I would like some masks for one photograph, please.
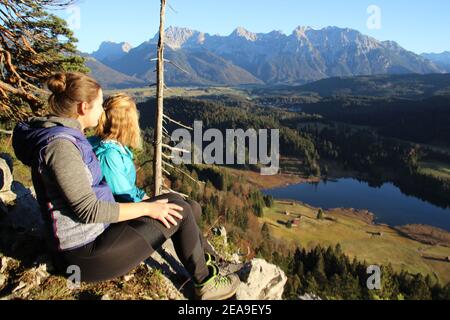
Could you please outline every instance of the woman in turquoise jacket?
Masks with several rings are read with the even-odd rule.
[[[136,106],[132,98],[124,94],[117,94],[105,100],[103,104],[104,111],[99,121],[96,131],[96,136],[88,138],[100,162],[105,181],[110,187],[117,202],[140,202],[148,199],[144,191],[140,189],[136,186],[136,172],[133,160],[134,156],[129,148],[142,149],[142,143],[141,134],[139,126],[139,117]]]
[[[100,163],[105,180],[110,187],[117,202],[125,203],[132,202],[140,202],[149,198],[144,191],[136,186],[136,171],[134,163],[134,157],[132,152],[128,146],[122,144],[118,141],[114,140],[102,140],[97,136],[88,139],[89,140]]]
[[[133,154],[130,148],[135,149],[142,149],[142,141],[139,123],[139,114],[134,100],[126,94],[117,94],[106,99],[103,105],[104,112],[99,121],[95,137],[88,138],[100,162],[105,181],[110,187],[117,202],[139,202],[148,200],[149,198],[144,191],[136,186],[136,171],[133,159]],[[194,217],[198,224],[201,218],[202,209],[199,203],[195,201],[182,199],[190,204]],[[207,259],[216,259],[215,252],[203,236],[201,238],[202,246],[208,254]]]

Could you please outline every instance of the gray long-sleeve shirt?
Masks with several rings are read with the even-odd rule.
[[[72,142],[62,139],[57,139],[48,145],[45,155],[45,161],[50,174],[54,177],[55,187],[59,188],[64,196],[67,204],[67,208],[72,210],[81,222],[88,224],[95,223],[113,223],[118,221],[119,213],[119,205],[115,203],[99,201],[96,196],[91,186],[91,181],[90,173],[83,162],[80,152]]]

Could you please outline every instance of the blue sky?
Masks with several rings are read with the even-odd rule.
[[[173,10],[168,7],[166,25],[186,27],[213,34],[228,35],[239,25],[253,32],[267,32],[279,29],[288,35],[300,24],[319,28],[333,26],[353,28],[381,40],[394,40],[407,49],[417,53],[450,51],[450,1],[446,0],[339,0],[187,0],[167,0]],[[79,41],[78,48],[84,52],[91,52],[96,50],[101,42],[106,40],[117,42],[126,41],[136,46],[154,36],[158,28],[159,0],[78,0],[76,10],[62,11],[55,12],[70,22]],[[373,5],[379,8],[380,16],[375,11],[367,12],[368,8]],[[369,19],[372,23],[370,29],[367,24]]]

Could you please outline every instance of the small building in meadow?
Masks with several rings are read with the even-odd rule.
[[[299,218],[294,218],[296,219],[292,220],[292,227],[298,227],[300,224],[301,219]]]

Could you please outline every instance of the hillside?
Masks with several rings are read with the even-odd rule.
[[[286,96],[291,95],[309,95],[314,94],[322,97],[341,96],[360,96],[383,97],[390,97],[410,99],[426,98],[437,95],[450,95],[450,74],[429,74],[425,75],[415,74],[406,74],[404,75],[381,75],[367,76],[345,77],[335,77],[321,80],[300,86],[296,86],[275,88],[257,89],[253,90],[254,94],[269,95],[282,95]]]
[[[96,80],[97,80],[104,89],[120,89],[132,87],[143,87],[148,84],[144,81],[135,77],[124,74],[109,67],[104,64],[93,58],[89,57],[86,62],[86,66],[90,69],[90,75],[94,76]]]

